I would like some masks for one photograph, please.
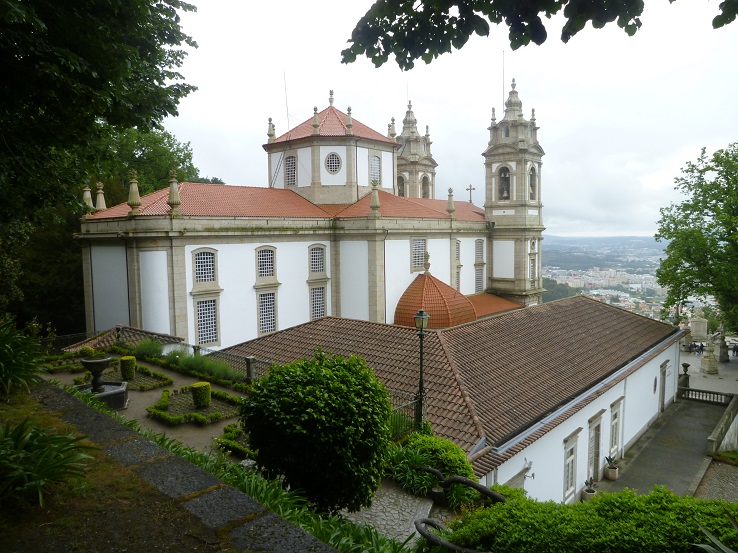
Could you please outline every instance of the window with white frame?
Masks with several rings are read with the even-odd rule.
[[[566,501],[573,496],[576,490],[576,449],[577,443],[576,439],[572,439],[565,442],[564,449],[564,501]]]
[[[195,282],[216,282],[215,259],[215,253],[210,251],[201,251],[195,253]]]
[[[197,308],[197,341],[200,345],[216,343],[218,339],[217,308],[217,301],[214,299],[201,300],[196,302]]]
[[[480,293],[484,291],[483,267],[475,267],[475,293]]]
[[[326,156],[325,161],[325,166],[327,171],[331,174],[335,175],[340,171],[341,167],[341,159],[337,153],[331,153]]]
[[[423,270],[425,266],[425,256],[427,245],[426,239],[422,238],[413,238],[411,241],[411,267],[413,271]]]
[[[262,278],[275,276],[275,250],[271,248],[263,248],[258,250],[257,251],[257,276]]]
[[[276,292],[258,293],[258,300],[259,334],[263,334],[275,332],[277,328],[276,323]]]
[[[475,241],[475,259],[478,260],[483,260],[484,258],[484,241],[481,239],[479,239]]]
[[[315,287],[310,289],[310,308],[311,320],[315,320],[326,316],[326,312],[325,291],[325,287]]]
[[[381,185],[381,158],[376,155],[371,155],[369,159],[369,180],[370,184],[376,182]]]
[[[313,246],[309,248],[310,266],[310,273],[325,273],[325,248],[321,246]]]
[[[289,186],[293,186],[297,184],[296,174],[297,164],[296,160],[296,156],[290,155],[285,158],[285,185]]]
[[[610,456],[617,458],[619,453],[620,445],[621,412],[622,401],[618,401],[611,406],[610,437],[610,443],[609,452]]]

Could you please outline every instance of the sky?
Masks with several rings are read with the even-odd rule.
[[[674,188],[674,180],[688,161],[695,161],[704,146],[709,154],[738,140],[738,73],[735,58],[738,48],[738,21],[715,31],[710,24],[719,7],[716,0],[647,0],[640,29],[632,38],[614,24],[597,31],[589,25],[566,44],[559,39],[563,18],[544,20],[549,35],[545,43],[510,50],[505,26],[492,26],[489,38],[473,36],[464,47],[403,73],[391,59],[379,69],[364,57],[351,64],[341,64],[340,56],[356,23],[372,4],[371,0],[274,0],[270,2],[244,2],[240,0],[195,0],[198,12],[182,14],[182,27],[200,46],[186,57],[180,73],[199,89],[181,102],[178,117],[165,120],[165,127],[181,142],[190,142],[201,175],[216,176],[233,185],[268,186],[266,144],[268,117],[272,118],[279,136],[328,106],[329,91],[333,89],[336,107],[384,135],[393,116],[399,133],[409,100],[422,132],[428,124],[436,163],[436,197],[445,199],[451,186],[456,201],[470,201],[466,188],[473,185],[473,204],[484,205],[484,169],[482,153],[487,147],[492,107],[500,120],[513,77],[527,118],[535,107],[539,142],[546,153],[541,174],[545,235],[574,236],[654,235],[661,207],[684,200]]]

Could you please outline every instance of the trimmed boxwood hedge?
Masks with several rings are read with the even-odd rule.
[[[202,425],[219,421],[237,415],[243,398],[234,396],[215,390],[211,390],[211,395],[220,400],[231,404],[234,406],[232,414],[223,413],[219,411],[215,411],[203,413],[196,411],[193,402],[192,411],[178,414],[171,414],[167,412],[170,407],[172,392],[168,389],[163,390],[161,399],[155,404],[146,409],[150,417],[154,418],[170,425],[176,425],[188,422],[193,422]],[[179,394],[183,396],[189,396],[191,399],[190,390],[191,387],[187,386],[180,389]]]
[[[208,407],[211,403],[211,387],[209,382],[198,382],[190,386],[194,404],[196,408],[203,408]]]
[[[130,381],[135,378],[136,370],[136,357],[132,356],[125,356],[120,358],[120,366],[121,376],[123,381]]]

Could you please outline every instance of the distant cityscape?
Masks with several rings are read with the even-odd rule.
[[[543,277],[566,285],[587,296],[657,320],[664,319],[663,303],[667,290],[657,284],[655,273],[664,254],[665,243],[656,242],[652,237],[570,237],[544,236],[543,259]]]

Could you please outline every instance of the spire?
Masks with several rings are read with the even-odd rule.
[[[138,188],[137,176],[137,172],[134,168],[130,172],[130,184],[129,189],[128,204],[131,209],[128,215],[137,215],[139,212],[141,204]]]
[[[329,92],[329,102],[330,106],[333,106],[334,100],[334,91],[331,89]]]
[[[352,135],[353,133],[353,122],[351,112],[351,107],[348,107],[347,112],[346,134],[348,135]]]
[[[316,135],[320,134],[320,123],[318,117],[318,112],[317,107],[314,107],[314,113],[312,126],[313,128],[312,135]]]
[[[449,216],[453,221],[455,218],[454,213],[456,209],[455,206],[453,198],[453,189],[449,187],[448,192],[448,196],[447,211],[449,215]]]
[[[395,117],[391,117],[391,122],[388,126],[388,138],[395,140],[396,138]]]
[[[378,192],[378,184],[375,180],[372,184],[371,198],[370,203],[371,213],[369,217],[372,219],[377,219],[381,218],[381,213],[379,212],[380,204]]]
[[[275,137],[275,127],[272,121],[272,120],[271,116],[268,120],[268,133],[267,131],[268,139],[268,143],[270,143],[274,141]]]
[[[94,206],[92,200],[91,194],[91,190],[88,185],[83,188],[83,203],[88,207],[94,210]]]
[[[417,135],[417,121],[412,110],[412,103],[408,101],[408,109],[405,117],[403,120],[403,128],[402,135],[405,136],[413,135]]]
[[[509,120],[516,120],[520,117],[522,117],[522,103],[519,98],[516,89],[515,79],[513,77],[511,88],[508,99],[505,103],[506,106],[504,119]]]
[[[181,202],[178,189],[178,183],[176,177],[176,170],[170,170],[169,192],[168,203],[170,207],[170,215],[173,217],[181,216],[181,210],[180,208]]]
[[[106,205],[102,182],[98,182],[96,186],[97,190],[96,195],[96,210],[102,210],[106,209]]]

